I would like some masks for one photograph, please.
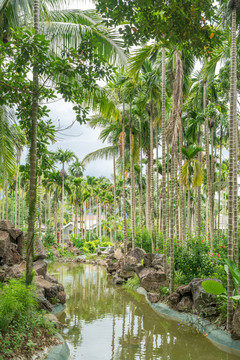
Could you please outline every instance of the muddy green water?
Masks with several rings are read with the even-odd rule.
[[[111,284],[111,280],[106,274],[105,269],[93,265],[63,264],[49,264],[48,271],[58,278],[64,285],[67,296],[66,309],[57,317],[65,325],[61,332],[70,347],[71,359],[98,360],[151,360],[155,359],[166,360],[240,360],[237,356],[230,355],[219,350],[208,341],[203,335],[199,334],[190,327],[182,325],[174,321],[167,321],[155,313],[146,302],[143,296],[132,291],[127,291]]]

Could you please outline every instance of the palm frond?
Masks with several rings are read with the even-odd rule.
[[[138,76],[139,72],[141,69],[146,59],[150,58],[153,54],[154,55],[161,46],[161,43],[153,43],[155,44],[147,45],[134,51],[128,63],[128,72],[129,76]]]
[[[113,157],[113,155],[117,156],[118,154],[118,146],[114,145],[112,146],[104,147],[104,148],[96,150],[97,151],[92,152],[85,156],[82,162],[84,165],[92,161],[100,159],[106,159],[106,160]]]
[[[53,49],[56,53],[61,46],[72,47],[76,47],[80,44],[82,36],[87,32],[93,34],[99,43],[98,50],[99,48],[99,53],[107,57],[109,61],[117,63],[127,63],[127,57],[124,52],[123,47],[123,42],[120,35],[116,29],[108,29],[102,25],[102,17],[93,10],[54,10],[49,13],[49,18],[45,21],[41,21],[40,25],[43,33],[45,33],[52,43]]]

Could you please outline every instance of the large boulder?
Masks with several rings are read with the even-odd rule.
[[[154,255],[154,257],[152,261],[151,266],[158,270],[162,270],[163,272],[164,267],[164,263],[165,255],[161,254],[158,254]]]
[[[234,340],[240,339],[240,306],[239,304],[236,308],[233,318],[232,324],[232,328],[231,335]]]
[[[150,267],[152,266],[152,262],[154,258],[154,254],[150,253],[146,253],[144,256],[144,258],[143,263],[144,267]]]
[[[175,292],[174,292],[168,296],[167,300],[169,304],[172,308],[176,310],[178,304],[181,300],[181,295],[179,293]]]
[[[9,233],[5,231],[0,230],[0,265],[2,265],[6,264],[9,266],[20,263],[22,261],[22,257],[20,253],[18,252],[17,248],[17,244],[11,242]]]
[[[44,278],[47,272],[47,263],[43,260],[36,260],[38,261],[34,262],[33,267],[34,265],[34,270],[36,271],[37,275],[42,275]]]
[[[34,279],[37,287],[44,290],[44,295],[50,302],[57,299],[60,292],[64,291],[63,285],[58,283],[54,283],[50,282],[43,278],[43,276],[38,276]]]
[[[109,259],[106,261],[107,267],[107,272],[111,274],[116,272],[119,268],[119,265],[116,259],[115,261],[110,259]]]
[[[161,295],[158,293],[148,292],[147,295],[148,300],[152,303],[156,303],[160,301]]]
[[[40,237],[37,237],[35,243],[35,256],[36,260],[43,259],[45,259],[46,258],[48,253],[44,246]]]
[[[112,283],[115,285],[121,285],[126,281],[124,279],[119,277],[116,275],[115,274],[112,280]]]
[[[143,268],[138,274],[141,284],[142,287],[149,292],[159,292],[160,288],[163,286],[168,286],[168,282],[167,282],[165,273],[159,270],[153,269],[155,268],[149,267],[151,268]]]
[[[176,307],[179,312],[191,312],[193,304],[192,300],[191,300],[190,296],[184,296],[177,305]]]
[[[128,256],[135,258],[136,258],[137,262],[137,263],[141,263],[140,262],[144,257],[146,253],[143,249],[137,247],[133,249],[132,249],[128,252]]]
[[[134,271],[130,270],[119,269],[118,271],[117,269],[117,276],[124,279],[125,280],[129,279],[134,277],[135,273]]]
[[[122,258],[124,257],[123,253],[120,248],[117,248],[114,253],[114,258],[118,260],[124,259]]]
[[[9,229],[14,228],[14,226],[11,221],[7,220],[1,220],[0,223],[0,230],[4,230],[5,231]]]
[[[197,310],[198,311],[202,311],[204,308],[209,307],[216,306],[216,301],[215,303],[216,296],[213,295],[208,293],[204,290],[202,286],[202,282],[205,280],[211,280],[221,282],[220,280],[208,278],[209,279],[204,279],[194,278],[189,284],[191,291],[193,303],[193,309]]]

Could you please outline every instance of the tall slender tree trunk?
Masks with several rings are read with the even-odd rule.
[[[27,240],[27,246],[26,269],[26,285],[30,284],[32,280],[33,259],[34,251],[34,227],[35,223],[36,201],[36,180],[37,158],[37,131],[38,109],[38,92],[39,78],[38,74],[37,61],[33,68],[33,86],[32,105],[31,128],[31,134],[30,157],[30,178],[29,201],[28,231]],[[39,26],[39,0],[34,0],[34,25],[35,33],[38,34]]]
[[[172,146],[171,160],[171,191],[170,208],[171,212],[170,221],[170,293],[174,293],[174,221],[175,217],[174,210],[175,196],[174,192],[175,188],[175,161],[176,151],[175,146]]]
[[[180,199],[179,205],[180,207],[180,243],[185,244],[185,229],[184,214],[184,210],[183,191],[183,183],[182,164],[182,148],[183,144],[182,135],[182,126],[179,133],[179,171]]]
[[[236,186],[234,179],[234,172],[235,168],[234,163],[235,148],[234,143],[236,140],[234,133],[235,127],[235,121],[237,101],[236,93],[237,73],[237,62],[236,25],[236,2],[235,0],[232,10],[232,32],[231,55],[231,66],[230,89],[230,103],[229,126],[229,187],[228,210],[228,259],[233,261],[233,242],[234,236],[233,232],[234,228],[234,209],[235,191],[234,186]],[[230,271],[228,271],[228,275],[227,292],[228,296],[227,309],[227,327],[230,331],[232,322],[233,312],[233,302],[230,298],[233,293],[233,283]]]
[[[9,200],[8,195],[8,178],[6,175],[6,183],[5,187],[6,201],[6,220],[10,219],[9,218],[9,217],[8,210],[9,212],[8,204]]]
[[[122,124],[122,167],[123,187],[122,195],[123,201],[123,230],[124,250],[124,261],[126,260],[127,250],[127,232],[126,213],[126,201],[125,182],[125,114],[124,103],[123,105]]]
[[[163,48],[162,51],[162,225],[163,243],[164,265],[164,271],[166,272],[166,251],[167,229],[167,213],[166,192],[166,163],[165,159],[166,155],[166,72],[165,65],[166,67],[165,58],[165,48]]]
[[[131,220],[132,240],[132,247],[134,250],[135,246],[135,207],[134,209],[135,202],[134,200],[135,196],[134,177],[134,172],[133,153],[133,149],[132,126],[131,109],[130,111],[129,123],[129,127],[130,147],[130,177],[131,185],[130,189],[131,203]]]
[[[219,169],[219,181],[218,198],[218,230],[218,235],[220,235],[220,213],[221,197],[221,178],[222,162],[222,127],[221,125],[220,138],[220,152]]]
[[[142,239],[143,235],[143,213],[142,209],[143,201],[143,191],[142,174],[142,135],[140,130],[140,182],[139,199],[139,203],[140,201],[139,208],[139,219],[140,223],[141,241],[141,249],[143,245]]]
[[[158,250],[159,246],[159,206],[160,202],[159,191],[159,171],[158,167],[159,165],[158,146],[158,124],[156,127],[156,247]]]
[[[152,248],[152,253],[156,252],[155,251],[154,241],[155,231],[155,223],[154,204],[154,183],[153,164],[153,115],[152,102],[151,104],[150,124],[150,214],[151,228]]]
[[[213,224],[212,213],[213,215],[212,207],[213,203],[212,202],[212,194],[211,173],[211,166],[209,154],[209,135],[208,122],[209,120],[205,113],[205,121],[204,125],[205,133],[205,137],[206,157],[207,177],[207,193],[209,208],[209,213],[210,233],[210,245],[212,250],[213,244]],[[204,93],[203,100],[203,104],[204,112],[206,111],[207,97],[207,82],[204,82],[203,89]]]
[[[167,188],[166,201],[167,205],[166,212],[167,230],[167,238],[171,237],[170,236],[170,220],[169,213],[170,199],[170,178],[169,180],[170,174],[170,167],[169,154],[170,152],[169,145],[167,142]]]
[[[197,234],[199,238],[201,234],[201,185],[200,185],[197,190]],[[199,127],[199,146],[202,147],[202,133],[201,124]],[[200,164],[201,167],[202,163],[202,152],[200,151],[198,155],[198,160]]]
[[[63,163],[62,174],[62,193],[61,210],[61,222],[60,237],[60,241],[62,245],[62,251],[64,248],[64,228],[63,230],[64,222],[64,176],[65,178],[64,171],[64,165]]]
[[[117,207],[116,198],[116,171],[115,154],[113,157],[113,167],[114,183],[114,247],[116,250],[117,244],[117,229],[116,212],[116,205]]]

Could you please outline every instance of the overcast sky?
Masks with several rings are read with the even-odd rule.
[[[68,149],[74,152],[80,161],[89,153],[103,147],[107,146],[108,144],[104,144],[98,139],[101,129],[92,129],[85,125],[81,125],[76,121],[71,128],[57,133],[57,142],[49,147],[49,150],[55,151],[59,148],[64,150]],[[51,110],[50,115],[51,120],[53,121],[57,129],[62,129],[67,127],[72,124],[76,117],[75,113],[72,109],[74,104],[70,103],[66,103],[62,100],[48,105],[49,109]],[[97,176],[104,176],[109,177],[113,171],[112,160],[98,160],[88,164],[85,169],[84,175]],[[94,8],[93,2],[88,0],[71,0],[68,8],[92,9]]]

